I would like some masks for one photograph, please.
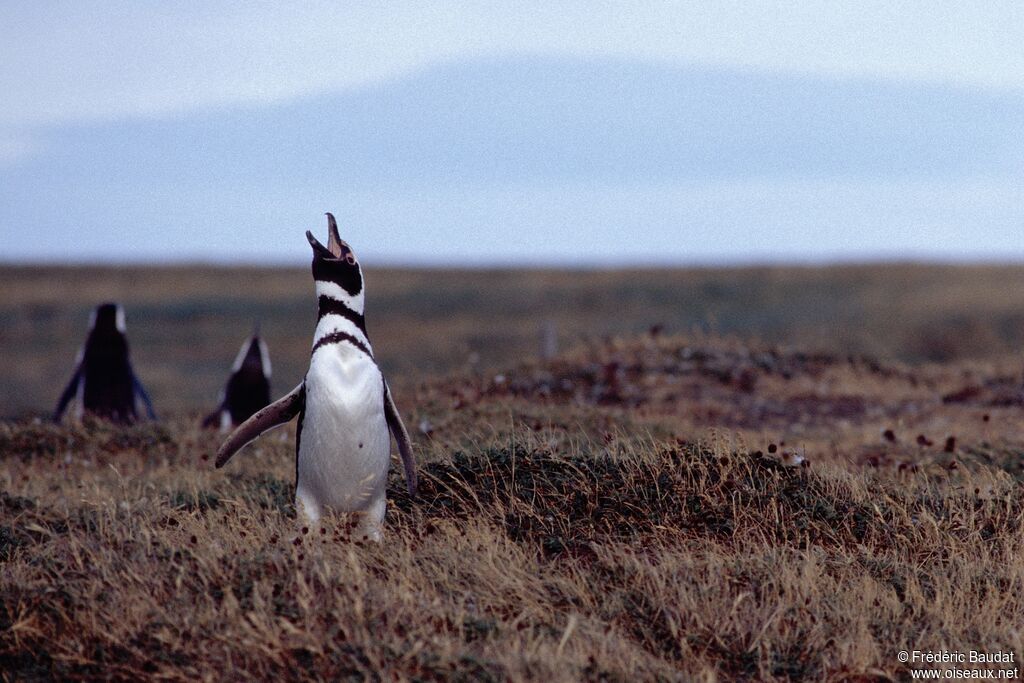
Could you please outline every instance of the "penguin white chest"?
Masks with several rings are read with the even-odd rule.
[[[386,478],[390,460],[390,438],[384,411],[384,387],[382,375],[371,357],[342,342],[317,350],[313,355],[305,383],[305,406],[297,457],[297,500],[310,518],[319,519],[321,507],[330,507],[343,512],[365,511],[383,503]]]

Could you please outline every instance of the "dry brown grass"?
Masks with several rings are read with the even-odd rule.
[[[408,389],[403,401],[410,424],[430,423],[417,437],[422,476],[420,495],[411,501],[394,473],[384,544],[353,545],[339,541],[340,519],[304,532],[292,506],[293,442],[271,435],[218,472],[209,466],[217,441],[184,416],[164,424],[118,429],[97,423],[63,428],[28,422],[0,425],[0,668],[11,678],[61,678],[487,680],[861,680],[909,677],[898,650],[942,649],[1024,653],[1024,519],[1019,406],[1012,403],[1015,379],[996,363],[912,367],[698,337],[689,339],[645,336],[582,347],[548,364],[525,363],[500,374],[467,371]],[[783,467],[776,457],[794,450],[809,458],[809,467]]]

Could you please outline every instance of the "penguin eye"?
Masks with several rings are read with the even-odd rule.
[[[356,264],[356,260],[353,253],[348,251],[345,255],[345,259],[349,265],[354,265]]]

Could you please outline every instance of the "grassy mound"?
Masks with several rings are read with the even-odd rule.
[[[171,424],[157,462],[132,446],[110,467],[103,447],[110,435],[81,436],[73,457],[5,453],[8,477],[29,476],[22,494],[0,496],[0,669],[18,678],[202,678],[481,680],[529,679],[576,680],[688,679],[698,677],[810,680],[907,675],[895,652],[934,647],[1020,652],[1024,561],[1019,552],[1024,514],[1022,486],[997,469],[980,466],[948,473],[851,471],[832,466],[785,467],[768,454],[728,451],[718,442],[702,444],[636,438],[596,439],[573,449],[553,450],[531,429],[517,429],[465,450],[432,447],[417,499],[408,498],[395,474],[385,544],[343,544],[344,520],[331,518],[320,528],[302,527],[291,504],[291,443],[272,441],[241,457],[235,472],[213,473],[203,458],[217,440]]]

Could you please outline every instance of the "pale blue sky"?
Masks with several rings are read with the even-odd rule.
[[[322,212],[332,210],[357,251],[379,262],[612,264],[887,258],[1024,259],[1024,143],[1019,131],[1024,117],[1024,6],[1017,2],[637,3],[407,3],[355,8],[327,4],[246,4],[244,9],[208,3],[67,3],[0,5],[0,260],[182,260],[299,262],[307,258],[304,229],[322,229]]]

